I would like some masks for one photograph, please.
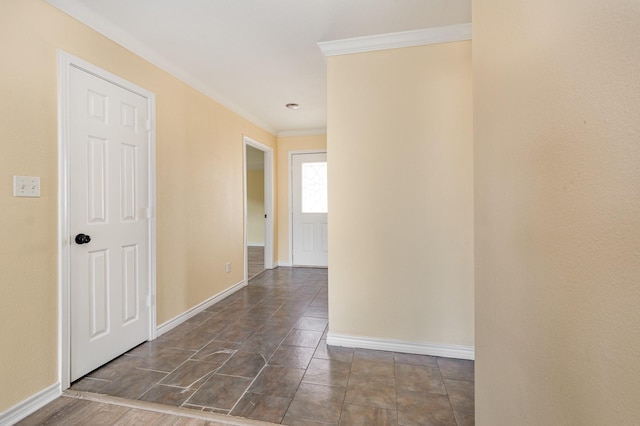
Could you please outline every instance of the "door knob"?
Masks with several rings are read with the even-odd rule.
[[[89,243],[91,240],[90,236],[81,233],[75,236],[75,242],[80,245],[83,244]]]

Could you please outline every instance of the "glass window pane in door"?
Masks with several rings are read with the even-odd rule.
[[[327,162],[314,162],[312,163],[302,163],[302,213],[328,213],[327,188]]]

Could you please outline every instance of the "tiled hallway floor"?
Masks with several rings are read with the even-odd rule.
[[[247,246],[248,262],[248,275],[249,279],[253,278],[260,273],[264,271],[264,253],[265,249],[264,246]]]
[[[155,340],[139,346],[73,384],[71,389],[159,403],[291,425],[341,424],[382,425],[474,425],[474,363],[470,361],[378,351],[329,347],[326,343],[327,321],[327,269],[278,268],[259,274],[248,286]]]

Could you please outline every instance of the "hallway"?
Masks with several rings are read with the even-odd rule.
[[[359,349],[328,347],[327,342],[327,269],[279,268],[261,273],[246,287],[155,340],[139,346],[73,384],[71,390],[158,403],[190,409],[291,425],[306,424],[348,425],[353,424],[380,425],[474,425],[474,367],[471,361]]]

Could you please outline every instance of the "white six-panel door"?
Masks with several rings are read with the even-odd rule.
[[[315,266],[326,267],[328,263],[327,234],[327,215],[328,211],[327,198],[327,160],[326,153],[307,153],[303,154],[293,154],[291,159],[292,183],[292,247],[293,266]]]
[[[149,338],[150,323],[149,306],[149,168],[150,118],[148,99],[72,66],[69,81],[69,221],[71,233],[70,239],[71,380],[75,380]],[[89,235],[90,242],[74,241],[79,234]]]

